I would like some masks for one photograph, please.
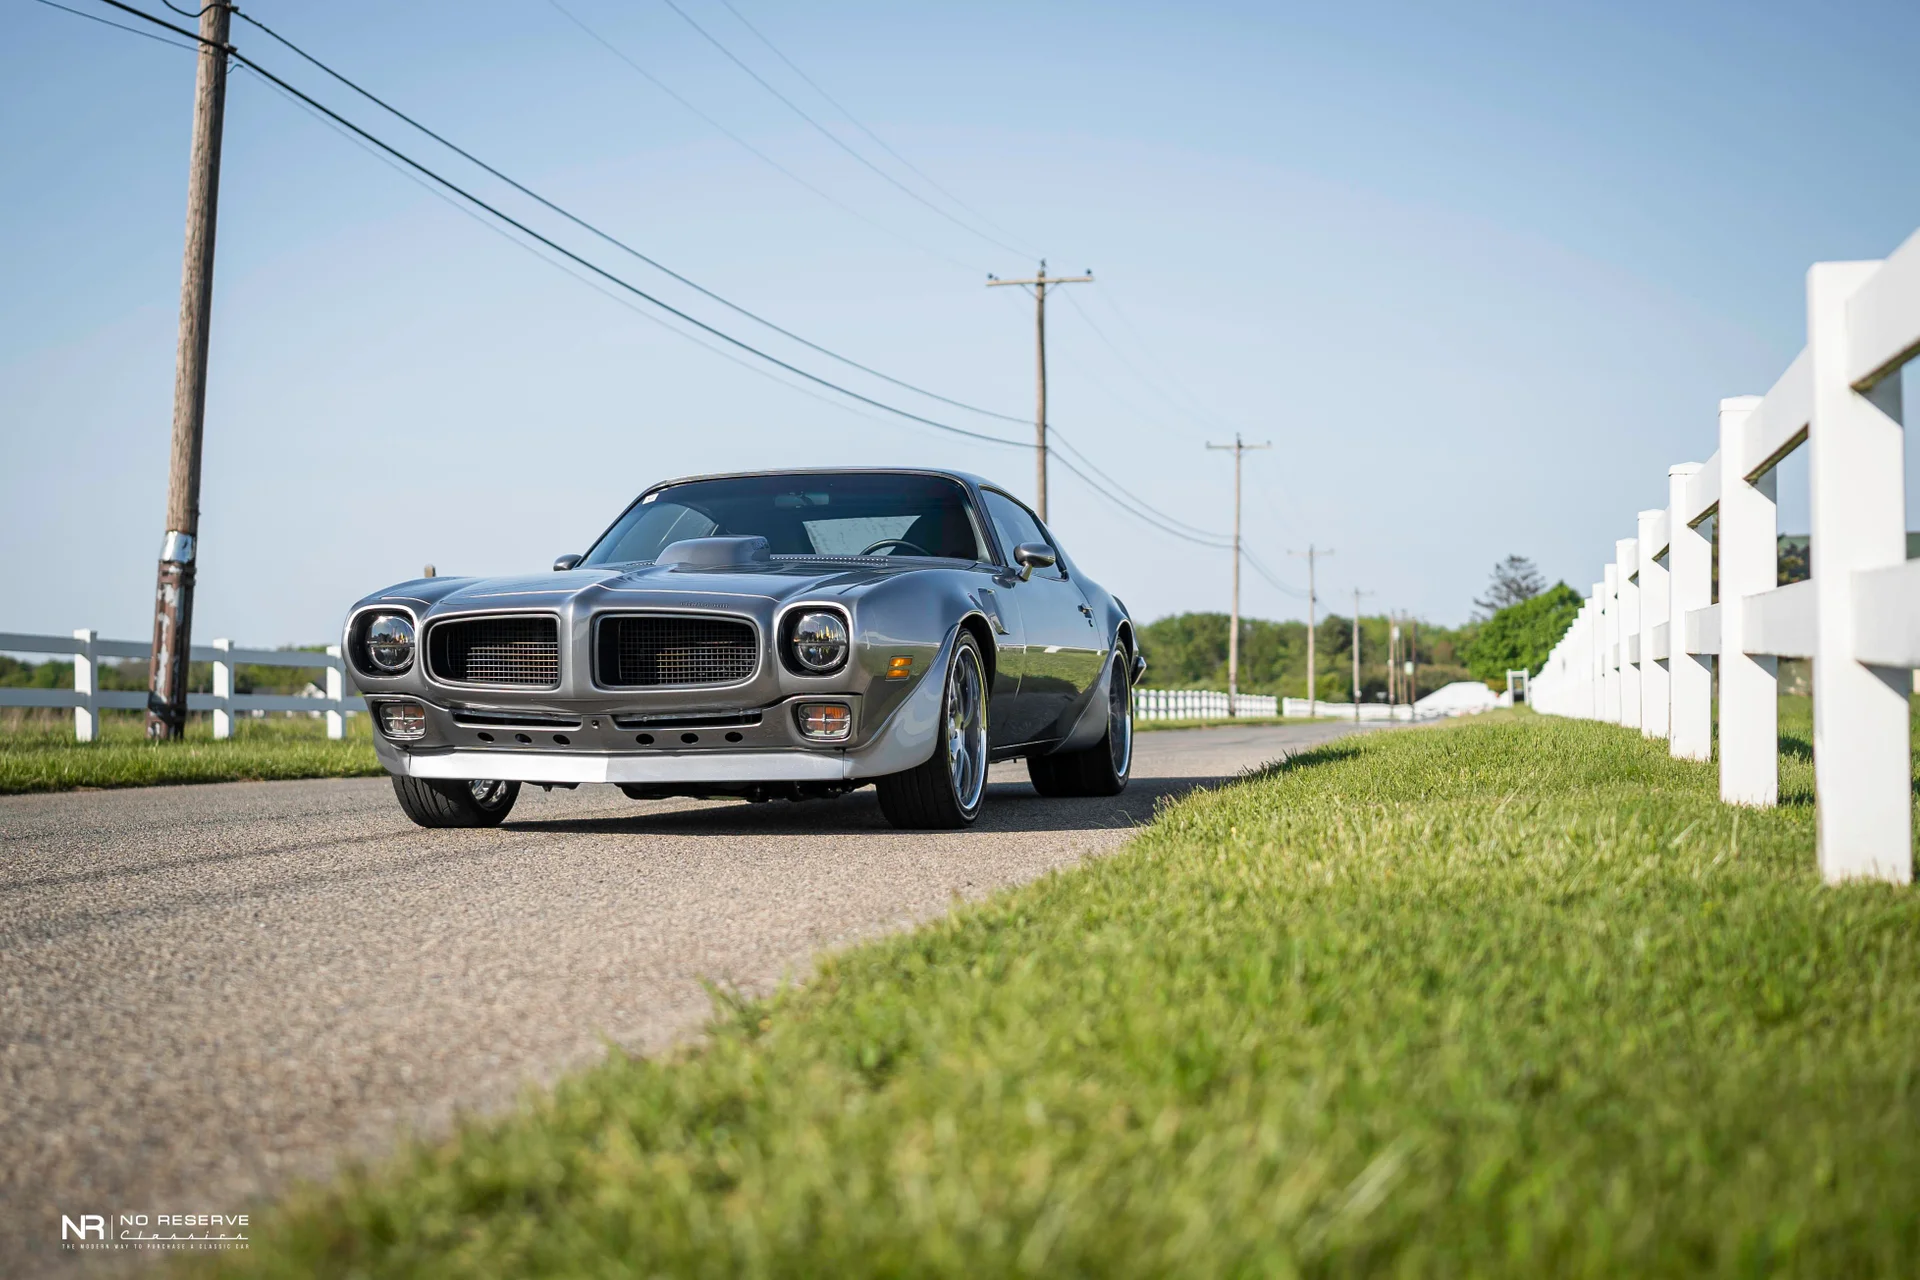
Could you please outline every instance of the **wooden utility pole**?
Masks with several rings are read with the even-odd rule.
[[[213,0],[200,14],[200,33],[173,414],[166,529],[158,569],[146,727],[149,739],[175,739],[185,731],[209,336],[212,281],[231,6],[223,0]]]
[[[1271,442],[1257,445],[1246,445],[1237,433],[1232,445],[1207,444],[1208,450],[1231,450],[1234,454],[1234,517],[1232,549],[1233,553],[1229,643],[1228,698],[1228,716],[1236,716],[1239,640],[1241,558],[1242,462],[1244,452],[1271,448]]]
[[[1351,639],[1352,659],[1352,695],[1354,706],[1354,719],[1357,724],[1360,720],[1361,682],[1361,651],[1360,602],[1363,594],[1370,594],[1355,588],[1353,592],[1354,599],[1353,628]]]
[[[1309,615],[1307,627],[1307,682],[1310,719],[1317,714],[1316,613],[1317,593],[1315,583],[1315,568],[1317,557],[1335,555],[1332,549],[1315,549],[1311,543],[1305,553],[1289,551],[1289,555],[1305,556],[1309,567]]]
[[[1408,669],[1408,700],[1410,707],[1418,701],[1417,671],[1418,667],[1417,641],[1418,629],[1417,619],[1409,617]]]
[[[1022,280],[1002,280],[989,275],[988,287],[1019,286],[1029,287],[1036,301],[1036,456],[1036,511],[1044,523],[1048,518],[1047,443],[1047,399],[1045,303],[1047,290],[1067,284],[1093,282],[1094,278],[1090,270],[1081,277],[1048,277],[1044,258],[1035,277]]]
[[[1396,706],[1399,700],[1400,678],[1400,629],[1397,616],[1389,613],[1389,643],[1387,683],[1388,687],[1388,703],[1390,707]]]

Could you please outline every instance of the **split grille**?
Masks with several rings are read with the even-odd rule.
[[[603,687],[648,687],[734,684],[751,676],[758,663],[758,639],[755,627],[748,622],[709,617],[660,615],[652,616],[616,616],[601,620],[597,648],[597,679]]]
[[[515,615],[452,620],[435,624],[429,634],[429,659],[434,677],[452,683],[540,688],[553,688],[559,684],[558,621],[549,617]]]

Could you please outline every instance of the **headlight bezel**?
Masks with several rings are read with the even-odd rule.
[[[378,612],[370,616],[363,629],[361,646],[372,674],[384,677],[398,677],[412,669],[417,660],[419,650],[418,629],[411,617],[401,612]],[[393,661],[383,660],[382,651],[395,656]]]
[[[421,638],[424,628],[418,615],[409,607],[386,604],[373,604],[357,609],[350,615],[343,639],[343,651],[348,660],[348,667],[357,679],[398,680],[422,669]],[[413,639],[410,659],[398,667],[390,667],[374,661],[370,641],[374,625],[392,618],[403,624]]]
[[[788,613],[781,628],[781,647],[783,661],[790,671],[802,676],[816,678],[834,676],[846,670],[851,662],[854,641],[850,619],[840,609],[811,605],[796,606]]]

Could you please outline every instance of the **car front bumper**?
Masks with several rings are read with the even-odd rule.
[[[456,749],[451,751],[403,755],[403,767],[407,777],[458,780],[506,780],[540,784],[609,783],[613,784],[670,785],[771,782],[838,781],[853,778],[854,760],[847,753],[814,750],[708,751],[693,753],[578,753]]]

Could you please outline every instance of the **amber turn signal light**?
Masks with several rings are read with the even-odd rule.
[[[912,675],[913,658],[909,655],[897,655],[889,659],[886,679],[903,679],[908,678]]]
[[[801,703],[797,709],[798,720],[803,737],[819,741],[845,740],[850,735],[851,719],[849,706],[839,703],[809,703]]]

